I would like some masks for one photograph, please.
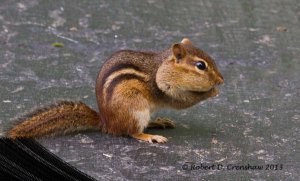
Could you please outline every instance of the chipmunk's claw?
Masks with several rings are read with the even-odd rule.
[[[175,124],[172,120],[165,118],[158,118],[154,121],[150,121],[147,127],[148,128],[152,129],[153,128],[158,128],[162,129],[171,128],[175,128]]]
[[[169,140],[168,139],[164,137],[159,135],[155,135],[140,133],[141,134],[137,134],[131,135],[132,137],[137,139],[140,140],[145,141],[151,143],[155,142],[158,143],[165,143]]]

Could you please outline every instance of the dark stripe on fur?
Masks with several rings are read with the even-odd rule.
[[[141,73],[141,69],[137,66],[132,64],[127,63],[116,65],[114,66],[105,73],[101,81],[101,87],[102,85],[102,88],[105,83],[107,78],[113,73],[120,70],[125,69],[129,69],[127,68],[133,69],[137,71],[140,71]]]
[[[142,82],[145,82],[144,78],[139,76],[135,74],[122,74],[118,76],[113,79],[110,83],[110,84],[106,90],[107,94],[106,101],[109,101],[111,98],[114,90],[116,86],[120,83],[125,80],[129,80],[134,79],[138,80]]]

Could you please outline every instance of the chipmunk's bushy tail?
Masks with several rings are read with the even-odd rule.
[[[20,120],[22,121],[7,132],[7,136],[13,138],[34,138],[49,135],[54,135],[63,134],[85,130],[90,129],[96,129],[101,130],[102,125],[100,121],[99,114],[85,104],[80,102],[74,102],[62,101],[58,103],[50,106],[43,109],[36,110],[35,112],[29,114],[23,119]]]

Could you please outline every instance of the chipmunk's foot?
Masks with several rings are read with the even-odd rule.
[[[171,128],[175,128],[175,123],[169,119],[165,118],[158,118],[154,121],[150,121],[147,127],[148,128],[152,129],[153,128],[158,128],[162,129]]]
[[[155,142],[158,143],[165,143],[169,140],[168,139],[162,136],[158,135],[154,135],[148,134],[141,133],[137,134],[131,135],[132,137],[137,139],[140,140],[145,141],[151,143]]]

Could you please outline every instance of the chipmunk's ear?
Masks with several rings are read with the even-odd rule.
[[[182,44],[191,45],[192,45],[192,43],[188,38],[184,38],[181,42]]]
[[[172,47],[173,56],[176,58],[176,63],[179,63],[186,55],[187,54],[185,49],[182,44],[178,43],[179,44],[174,44]]]

